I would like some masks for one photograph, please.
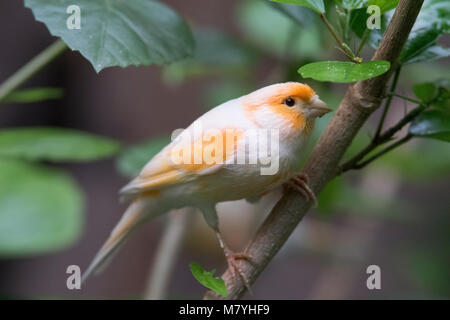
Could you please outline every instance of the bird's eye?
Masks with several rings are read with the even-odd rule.
[[[295,105],[295,100],[292,98],[288,98],[284,100],[284,104],[290,107],[291,107]]]

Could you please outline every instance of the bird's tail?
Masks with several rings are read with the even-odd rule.
[[[109,261],[117,250],[123,243],[126,238],[145,218],[149,216],[148,207],[148,199],[137,198],[127,209],[119,222],[115,227],[107,240],[96,255],[87,269],[82,276],[81,282],[84,282],[89,276],[97,271]]]

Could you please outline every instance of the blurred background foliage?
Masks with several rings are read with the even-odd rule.
[[[402,95],[425,102],[434,99],[432,114],[425,114],[425,120],[444,129],[435,134],[417,127],[415,133],[428,139],[415,139],[381,157],[362,170],[342,175],[328,184],[319,197],[319,207],[307,218],[288,244],[288,252],[301,250],[325,255],[329,261],[347,261],[343,264],[358,274],[355,265],[364,264],[372,252],[387,257],[394,269],[391,274],[401,274],[403,291],[385,293],[384,297],[393,298],[422,297],[450,298],[450,240],[450,204],[447,198],[450,173],[450,149],[447,144],[450,132],[448,122],[436,124],[436,112],[449,112],[449,53],[448,22],[450,18],[447,1],[425,0],[425,4],[404,51],[398,89]],[[348,85],[301,78],[296,69],[309,63],[324,60],[345,60],[316,12],[304,6],[260,0],[248,0],[233,2],[232,23],[235,31],[200,24],[179,12],[182,18],[165,7],[158,8],[165,14],[174,15],[173,30],[181,30],[183,42],[179,42],[177,49],[168,45],[161,50],[172,63],[163,63],[159,81],[172,90],[201,81],[200,100],[205,110],[274,82],[297,81],[307,82],[336,111]],[[0,255],[4,259],[40,255],[73,246],[80,237],[83,228],[85,197],[78,182],[72,178],[66,163],[89,162],[114,157],[117,173],[129,179],[137,175],[145,163],[170,141],[172,126],[136,144],[123,143],[116,140],[74,129],[51,127],[24,127],[19,124],[0,130]],[[324,5],[326,16],[353,52],[358,52],[363,38],[369,44],[361,48],[360,56],[366,61],[371,57],[391,17],[397,1],[383,1],[382,29],[366,33],[367,5],[375,1],[325,0]],[[0,101],[12,109],[15,104],[63,99],[67,87],[37,87],[14,91]],[[380,118],[378,112],[357,135],[343,160],[348,160],[370,143]],[[91,54],[81,51],[98,72],[107,65],[162,64],[153,57],[145,57],[144,63],[136,63],[132,54],[122,53],[120,57],[108,57],[100,61],[89,58]],[[416,104],[395,97],[385,123],[385,129],[391,126]],[[316,286],[302,297],[321,298],[325,288],[343,285],[324,276],[316,278]],[[25,4],[32,9],[37,19],[45,22],[47,12],[43,8],[53,1],[29,1]],[[328,115],[318,120],[304,161],[332,116]],[[394,237],[391,233],[399,232],[407,238],[407,230],[425,230],[415,235],[411,242],[389,243]],[[47,24],[52,33],[62,37],[72,49],[80,44],[65,31],[58,32],[54,24]],[[366,224],[371,226],[368,231],[382,234],[369,240],[359,235],[367,229]],[[268,211],[276,199],[247,210]],[[324,273],[336,271],[336,263],[326,263]],[[241,217],[234,215],[229,223],[237,228]],[[200,245],[193,235],[185,246]],[[182,293],[174,292],[173,297],[188,295],[188,290],[181,288]],[[194,120],[193,116],[182,120],[187,125]],[[163,45],[149,40],[153,49]],[[251,216],[252,225],[263,218]],[[158,122],[157,112],[148,122]],[[149,14],[145,19],[155,19],[155,14]],[[350,281],[348,273],[341,281]],[[239,204],[235,211],[245,210]],[[308,255],[301,255],[299,259],[308,259]],[[120,69],[114,76],[120,79]],[[182,53],[172,56],[176,49]]]

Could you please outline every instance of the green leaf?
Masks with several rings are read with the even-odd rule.
[[[305,78],[311,78],[320,81],[326,81],[342,83],[346,83],[364,80],[378,76],[388,71],[390,67],[390,63],[388,61],[379,60],[375,61],[371,61],[358,64],[350,62],[334,61],[325,61],[312,63],[305,65],[298,69],[298,72]]]
[[[83,161],[90,161],[100,159],[111,156],[118,152],[120,147],[119,143],[109,139],[83,132],[69,129],[42,127],[35,127],[33,128],[17,128],[0,130],[0,156],[14,157],[34,161],[40,160],[57,161],[72,161],[76,162]]]
[[[367,4],[368,0],[338,0],[337,2],[344,8],[348,10],[352,10],[361,8],[368,5]]]
[[[209,272],[205,271],[200,265],[194,262],[190,262],[190,268],[193,275],[199,283],[206,287],[223,296],[227,297],[228,295],[225,284],[222,278],[218,277],[213,277],[215,270],[215,268]]]
[[[416,84],[413,87],[413,92],[419,99],[427,104],[430,103],[434,106],[443,109],[450,110],[450,81],[447,79],[441,79],[432,82],[428,82]]]
[[[435,24],[431,26],[426,26],[422,28],[417,28],[411,31],[410,35],[402,50],[400,57],[400,63],[405,64],[424,61],[427,57],[427,49],[432,46],[435,46],[435,42],[442,32],[438,29],[438,25]],[[422,53],[426,54],[422,57]]]
[[[62,38],[71,49],[80,51],[83,56],[90,61],[97,72],[109,66],[119,66],[123,67],[134,65],[167,64],[193,54],[194,42],[189,28],[180,16],[164,4],[157,1],[141,0],[126,1],[116,0],[79,0],[75,1],[67,0],[25,0],[25,6],[32,10],[37,20],[45,23],[51,34]],[[68,6],[74,4],[79,5],[81,12],[81,29],[69,29],[66,24],[70,14],[66,13]]]
[[[367,29],[367,21],[370,15],[366,12],[369,5],[378,5],[380,8],[380,13],[382,14],[386,12],[391,10],[397,6],[399,0],[370,0],[364,7],[355,9],[350,12],[350,19],[349,23],[350,27],[355,34],[360,38],[362,37],[364,33]],[[377,47],[378,43],[382,36],[385,30],[387,24],[384,14],[381,17],[381,30],[368,30],[373,34],[371,39],[369,42],[372,46]]]
[[[450,15],[447,3],[447,0],[427,0],[424,4],[419,14],[406,42],[400,56],[400,63],[405,64],[436,60],[450,55],[450,49],[439,46],[436,42],[443,33],[448,33],[449,29],[449,23]],[[375,29],[371,31],[368,43],[374,48],[377,48],[390,20],[393,15],[393,10],[383,15],[381,21],[381,29]],[[360,38],[363,34],[358,30],[364,21],[363,12],[352,12],[355,17],[351,17],[351,27]]]
[[[430,101],[435,97],[436,87],[433,83],[420,83],[422,84],[417,84],[413,86],[413,91],[416,96],[417,97],[422,101],[426,103]]]
[[[366,11],[368,9],[366,7],[362,8],[353,10],[350,12],[349,25],[352,31],[360,38],[362,37],[367,28],[367,20],[369,16]]]
[[[443,33],[450,33],[450,7],[447,0],[426,0],[423,5],[415,25],[422,26],[428,24],[438,23]]]
[[[269,1],[278,2],[292,4],[293,4],[306,7],[311,9],[315,11],[320,14],[325,12],[325,6],[323,0],[271,0]]]
[[[359,9],[353,10],[350,13],[350,27],[355,34],[360,38],[362,38],[366,30],[369,30],[369,35],[368,44],[374,48],[377,48],[380,42],[389,22],[391,17],[392,17],[393,11],[391,11],[381,15],[380,20],[380,29],[367,29],[367,23],[369,16],[367,12],[367,7]]]
[[[433,82],[437,88],[437,91],[435,99],[432,104],[435,107],[440,108],[446,110],[450,110],[450,80],[448,79],[441,79]]]
[[[7,102],[23,103],[30,102],[36,102],[45,100],[62,99],[64,90],[60,88],[48,88],[34,88],[15,91],[11,92],[10,94],[6,96],[4,101]]]
[[[450,56],[450,48],[445,48],[439,45],[435,44],[432,44],[426,48],[418,54],[415,56],[411,57],[406,61],[403,63],[406,64],[416,63],[423,62],[429,62]]]
[[[61,171],[10,159],[0,159],[0,256],[7,257],[23,256],[33,254],[41,254],[64,248],[70,245],[79,237],[82,225],[83,197],[78,187],[71,177]]]
[[[383,13],[391,10],[395,8],[396,8],[397,5],[399,0],[369,0],[368,5],[368,6],[375,5],[379,6],[380,8],[380,12]]]
[[[450,111],[441,109],[434,109],[432,110],[427,110],[422,113],[414,119],[409,128],[409,133],[419,137],[429,138],[441,140],[445,141],[450,142]]]
[[[170,138],[167,136],[161,137],[153,138],[148,141],[128,148],[124,150],[118,158],[116,164],[118,171],[125,176],[132,178],[137,176],[148,161],[151,159],[160,151],[170,142]]]

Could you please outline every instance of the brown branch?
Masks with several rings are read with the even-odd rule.
[[[349,87],[338,109],[324,133],[319,140],[302,171],[310,177],[310,186],[317,195],[322,189],[336,174],[339,162],[354,137],[369,116],[379,105],[391,72],[388,72],[378,77],[357,83]],[[253,283],[289,237],[312,204],[307,202],[298,194],[291,192],[282,197],[246,248],[246,252],[252,256],[257,265],[250,264],[243,261],[239,262],[243,273],[250,283]],[[423,0],[412,1],[408,0],[400,0],[396,10],[378,49],[375,53],[373,60],[386,60],[392,63],[391,70],[395,70],[400,52],[408,36],[422,5]],[[227,270],[222,277],[225,281],[229,295],[226,299],[238,299],[245,293],[246,289],[239,277],[233,277],[231,271]],[[204,299],[219,299],[224,298],[208,290]]]

